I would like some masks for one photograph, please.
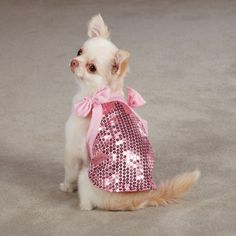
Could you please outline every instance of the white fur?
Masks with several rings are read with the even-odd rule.
[[[128,69],[123,72],[123,74],[112,73],[112,64],[117,63],[118,68],[123,61],[127,59],[129,55],[126,51],[120,50],[109,40],[107,39],[109,34],[107,29],[100,15],[93,17],[89,24],[88,33],[91,38],[86,41],[82,48],[83,52],[80,56],[73,58],[79,62],[79,66],[74,71],[79,88],[77,93],[73,99],[73,103],[80,100],[102,88],[106,85],[117,92],[123,93],[123,79]],[[73,114],[71,114],[65,126],[65,139],[66,137],[64,166],[65,168],[65,177],[64,182],[60,184],[60,190],[67,192],[71,192],[77,189],[77,181],[79,192],[81,209],[90,210],[96,207],[104,208],[104,200],[112,196],[112,195],[93,186],[88,177],[88,166],[89,158],[85,140],[90,120],[90,118],[81,118]],[[86,67],[86,63],[94,63],[97,68],[97,73],[89,73]]]

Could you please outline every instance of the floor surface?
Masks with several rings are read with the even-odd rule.
[[[51,0],[47,1],[12,1],[0,0],[0,7],[0,158],[0,235],[87,235],[161,235],[236,235],[236,115],[236,0],[206,0],[108,1]],[[149,121],[150,139],[156,152],[155,180],[159,182],[182,172],[199,168],[203,174],[199,182],[179,203],[167,207],[149,208],[134,212],[105,212],[96,210],[91,212],[81,211],[78,207],[77,193],[67,194],[59,191],[59,184],[63,178],[64,124],[70,111],[71,99],[75,91],[75,84],[67,64],[87,38],[86,25],[91,16],[100,12],[111,30],[113,42],[131,53],[130,72],[125,82],[139,91],[147,101],[147,105],[138,112]]]

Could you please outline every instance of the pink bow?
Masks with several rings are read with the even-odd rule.
[[[142,96],[135,90],[129,87],[127,87],[128,98],[128,102],[127,100],[129,106],[133,108],[141,106],[145,104],[146,103]]]
[[[87,96],[81,101],[77,103],[75,103],[73,109],[76,114],[82,117],[87,117],[88,115],[91,111],[94,105],[98,105],[103,103],[107,101],[110,97],[111,93],[111,91],[109,87],[105,87],[104,89],[98,91],[95,95]],[[128,101],[127,102],[130,107],[133,108],[141,106],[145,104],[145,100],[142,97],[138,92],[131,88],[127,87],[128,99]]]
[[[94,95],[90,96],[86,96],[83,100],[75,104],[74,105],[74,112],[78,115],[82,117],[87,117],[90,112],[92,109],[94,105],[98,105],[108,100],[110,96],[110,89],[107,87],[103,88],[105,89],[100,90]]]

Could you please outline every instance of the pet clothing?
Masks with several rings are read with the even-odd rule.
[[[133,89],[127,88],[128,97],[127,102],[123,96],[112,94],[110,88],[106,87],[93,95],[85,97],[82,101],[74,104],[73,108],[73,112],[77,115],[84,118],[91,115],[91,119],[86,140],[90,159],[88,175],[92,183],[100,189],[111,192],[132,192],[157,189],[152,177],[152,172],[154,161],[154,156],[153,151],[147,136],[147,123],[136,114],[133,108],[143,105],[145,102],[141,95]]]

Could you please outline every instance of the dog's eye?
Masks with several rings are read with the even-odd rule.
[[[88,67],[89,71],[93,73],[97,72],[95,71],[97,70],[95,65],[93,64],[89,64]]]
[[[77,51],[77,56],[80,56],[82,53],[83,52],[82,49],[79,49],[78,53]]]

